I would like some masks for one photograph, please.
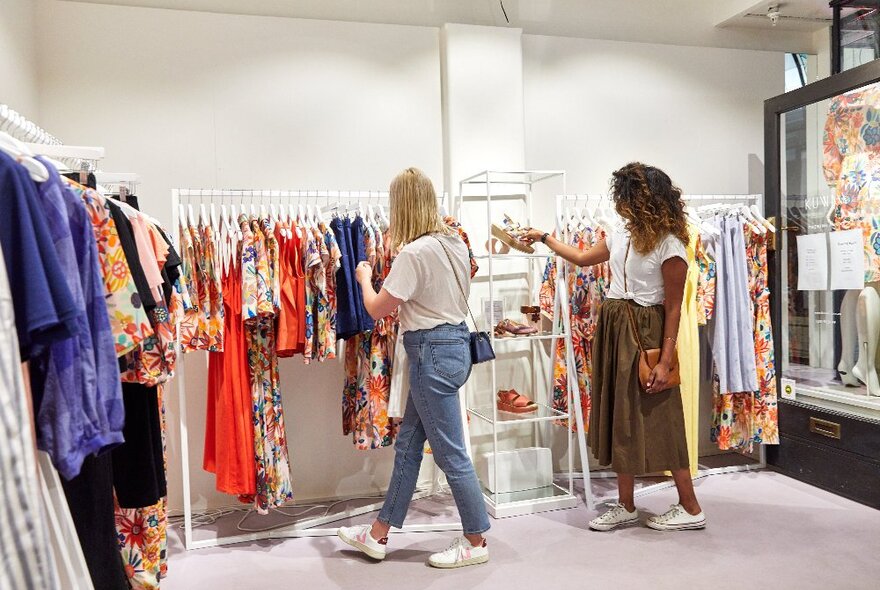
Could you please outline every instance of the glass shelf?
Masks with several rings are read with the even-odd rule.
[[[565,497],[570,496],[568,490],[554,484],[544,487],[513,492],[502,492],[497,494],[497,501],[494,493],[483,487],[484,496],[490,501],[499,505],[509,503],[536,501]]]
[[[538,403],[538,409],[533,412],[527,413],[513,413],[498,409],[498,418],[497,423],[493,417],[493,405],[480,406],[473,408],[468,408],[467,412],[491,424],[508,425],[528,424],[538,422],[565,420],[569,419],[569,414],[564,412],[559,411],[543,404]]]
[[[521,184],[530,185],[551,178],[563,176],[566,172],[559,170],[506,171],[491,170],[481,172],[461,181],[461,184]]]
[[[515,335],[505,336],[494,336],[493,344],[501,342],[538,340],[552,340],[566,337],[565,336],[565,332],[555,333],[557,334],[544,332],[535,334],[514,336]]]
[[[492,260],[521,259],[540,259],[545,260],[553,254],[549,253],[536,253],[532,254],[522,253],[516,254],[492,254]],[[474,258],[478,260],[484,260],[490,257],[488,254],[474,255]]]

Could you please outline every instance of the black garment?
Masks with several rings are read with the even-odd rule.
[[[349,246],[350,240],[350,222],[336,217],[329,223],[341,253],[340,266],[336,273],[337,293],[337,337],[341,339],[346,340],[359,333],[358,321],[354,297],[354,279],[353,252]]]
[[[174,285],[178,280],[180,276],[180,268],[182,261],[179,256],[169,238],[163,230],[157,227],[160,234],[169,247],[166,262],[162,269],[163,285],[162,287],[166,302],[170,302],[170,299]]]
[[[123,383],[122,387],[126,416],[126,421],[123,433],[126,442],[112,450],[113,474],[113,481],[119,505],[124,508],[143,508],[155,504],[168,493],[164,462],[160,414],[158,405],[157,388],[135,383]]]
[[[119,206],[114,203],[112,199],[108,199],[107,203],[113,217],[124,253],[132,274],[139,297],[144,307],[148,312],[155,308],[157,304],[150,288],[138,255],[137,246],[133,234],[131,222]]]
[[[111,458],[109,452],[98,456],[89,456],[84,461],[79,475],[68,481],[62,480],[62,485],[93,584],[96,590],[130,590],[118,544],[114,510],[113,491],[113,478]]]

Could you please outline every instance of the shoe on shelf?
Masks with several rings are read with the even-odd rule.
[[[429,565],[436,568],[449,569],[464,567],[488,562],[489,556],[486,540],[484,539],[481,545],[475,547],[468,541],[466,537],[461,536],[456,538],[454,542],[445,550],[431,555],[428,561]]]
[[[529,335],[534,334],[538,332],[537,328],[523,324],[518,323],[508,319],[500,321],[495,327],[494,330],[496,336],[504,336],[506,333],[514,336]]]
[[[511,388],[510,390],[499,390],[497,394],[497,404],[498,410],[513,413],[530,413],[534,412],[538,409],[538,405],[527,397],[523,396]]]
[[[520,238],[527,233],[528,228],[523,227],[505,214],[504,217],[504,226],[502,227],[492,223],[491,230],[492,235],[497,238],[505,244],[519,251],[530,254],[535,252],[534,248],[522,242]]]
[[[639,514],[637,509],[630,513],[623,504],[619,503],[613,505],[610,509],[598,517],[589,522],[589,527],[594,530],[603,532],[613,530],[620,527],[629,526],[639,523]]]
[[[380,540],[375,540],[370,533],[372,526],[371,524],[348,527],[342,527],[338,529],[337,535],[342,541],[359,550],[368,556],[376,560],[383,560],[386,556],[386,551],[387,537]]]
[[[702,511],[696,515],[691,515],[679,504],[674,504],[665,514],[654,516],[648,519],[647,526],[653,529],[663,531],[692,530],[705,528],[706,524],[706,518]]]

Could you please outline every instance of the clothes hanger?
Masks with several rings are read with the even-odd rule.
[[[765,227],[772,233],[776,233],[776,229],[774,225],[767,219],[761,214],[760,210],[756,204],[752,204],[749,209],[761,225]]]
[[[25,168],[32,179],[37,182],[46,182],[50,177],[49,171],[44,164],[34,158],[34,155],[27,146],[20,142],[11,135],[5,132],[0,132],[0,150],[16,160]]]
[[[753,214],[750,209],[747,205],[744,204],[737,207],[737,209],[743,216],[760,235],[763,235],[767,233],[766,227],[762,224],[758,220]]]

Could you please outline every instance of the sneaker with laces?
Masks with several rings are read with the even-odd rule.
[[[461,536],[456,538],[454,542],[444,551],[431,555],[428,562],[430,566],[443,569],[450,569],[485,563],[489,561],[489,554],[485,538],[480,546],[474,546],[468,541],[466,537]]]
[[[702,511],[696,515],[691,515],[679,504],[674,504],[666,513],[648,518],[647,526],[653,529],[663,531],[692,530],[705,528],[706,524],[706,518]]]
[[[589,527],[594,530],[599,531],[609,531],[620,527],[633,525],[639,523],[639,514],[637,509],[630,513],[623,504],[617,503],[606,512],[589,522]]]
[[[338,529],[337,535],[341,540],[372,558],[378,560],[383,560],[386,556],[386,551],[387,537],[379,540],[374,539],[370,533],[372,526],[371,524],[349,527],[342,527]]]

